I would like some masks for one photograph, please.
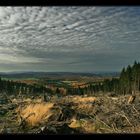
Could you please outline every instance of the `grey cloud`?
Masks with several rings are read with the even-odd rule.
[[[132,60],[139,59],[138,55],[140,42],[139,40],[140,32],[140,16],[139,18],[140,11],[139,7],[0,7],[0,62],[2,67],[9,68],[8,64],[12,63],[17,69],[24,69],[29,70],[33,68],[37,70],[54,70],[54,69],[62,71],[68,70],[73,71],[75,70],[80,71],[88,71],[96,70],[96,71],[101,69],[108,70],[120,69],[121,66],[128,64],[132,62]],[[112,66],[104,64],[112,64],[113,62],[116,63],[115,67],[110,67]],[[3,64],[4,60],[7,65]]]

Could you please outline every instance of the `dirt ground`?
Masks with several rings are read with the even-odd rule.
[[[22,97],[18,97],[10,96],[7,98],[3,96],[0,97],[0,134],[7,133],[20,133],[43,134],[84,134],[107,133],[140,133],[140,94],[138,93],[134,99],[131,95],[111,96],[111,94],[99,94],[95,96],[69,96],[61,97],[57,98],[56,96],[52,97],[49,101],[45,102],[41,96],[33,99],[29,97],[24,96]]]

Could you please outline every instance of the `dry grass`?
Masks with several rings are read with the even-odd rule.
[[[92,109],[93,111],[93,107],[92,104],[77,104],[79,105],[75,108],[82,111],[83,110],[87,112],[88,112]]]
[[[130,104],[128,104],[128,100],[130,100],[131,95],[126,95],[124,96],[122,95],[114,97],[106,95],[102,96],[92,97],[94,96],[79,96],[74,95],[72,96],[66,96],[58,99],[58,98],[53,97],[53,102],[51,97],[51,101],[53,103],[48,103],[42,102],[40,96],[39,98],[34,100],[34,102],[26,104],[21,104],[25,106],[19,109],[20,114],[24,120],[26,120],[27,124],[30,124],[32,126],[38,126],[33,128],[35,128],[43,126],[50,126],[53,128],[57,128],[58,123],[59,124],[66,123],[68,126],[74,130],[78,130],[79,133],[86,133],[84,134],[93,133],[107,133],[134,132],[138,133],[140,130],[139,123],[140,125],[139,117],[140,111],[139,107],[140,103],[140,98],[138,94],[134,102]],[[33,127],[28,127],[28,125],[27,125],[26,129],[27,128],[31,129]],[[66,132],[70,133],[67,129]],[[52,129],[48,127],[47,129]],[[31,116],[29,115],[32,114]]]
[[[87,103],[96,101],[98,99],[95,97],[85,97],[77,96],[73,98],[72,97],[72,101],[75,103]]]
[[[47,118],[52,115],[51,111],[51,107],[52,108],[54,104],[52,103],[46,103],[42,102],[42,103],[31,104],[26,106],[27,107],[22,108],[20,112],[20,116],[24,119],[25,119],[26,122],[32,126],[34,126],[48,119]],[[31,114],[33,115],[30,115]]]

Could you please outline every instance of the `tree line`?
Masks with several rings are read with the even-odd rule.
[[[4,92],[8,94],[20,94],[18,95],[23,94],[32,94],[41,93],[50,92],[48,93],[52,92],[51,89],[47,88],[42,85],[43,86],[39,85],[31,85],[24,83],[22,83],[10,80],[3,80],[1,77],[0,79],[0,93],[3,93]]]
[[[124,67],[121,72],[120,75],[121,76],[117,79],[113,78],[112,80],[105,80],[103,84],[104,88],[104,91],[112,91],[118,94],[124,94],[122,95],[129,94],[134,94],[139,91],[140,91],[140,63],[135,61],[133,65],[132,66],[128,65],[126,68]]]
[[[75,89],[73,88],[68,89],[67,92],[70,94],[81,94],[79,95],[90,94],[97,93],[101,91],[102,92],[113,92],[117,94],[124,94],[122,95],[129,94],[134,94],[138,91],[140,91],[140,63],[135,61],[133,65],[132,66],[128,65],[126,68],[124,67],[121,72],[119,78],[112,78],[111,80],[107,79],[102,82],[98,82],[89,84],[88,86],[84,88],[80,88],[80,87]]]
[[[66,88],[66,94],[75,95],[94,94],[92,93],[104,92],[104,93],[108,92],[112,92],[118,94],[124,94],[122,95],[129,94],[134,94],[138,91],[140,91],[140,63],[135,61],[133,65],[131,67],[129,64],[126,68],[124,67],[121,72],[119,78],[112,78],[111,80],[107,79],[102,82],[91,83],[84,87],[85,88],[78,87],[80,88]],[[55,93],[50,88],[46,88],[43,84],[39,85],[29,85],[25,83],[22,83],[10,80],[4,80],[0,78],[0,93],[5,92],[8,94],[27,94],[46,93],[50,93],[48,94]],[[56,95],[57,94],[61,95],[61,91],[58,87],[55,92]]]

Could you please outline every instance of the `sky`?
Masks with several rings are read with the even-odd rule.
[[[113,72],[120,71],[123,67],[133,63],[135,60],[140,62],[140,7],[98,7],[100,6],[95,7],[91,6],[89,7],[83,6],[85,7],[76,6],[78,7],[72,7],[68,6],[64,7],[52,7],[0,7],[0,72],[19,71],[27,71],[70,72]]]

